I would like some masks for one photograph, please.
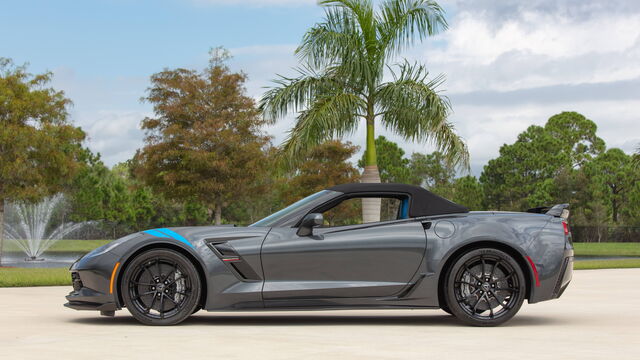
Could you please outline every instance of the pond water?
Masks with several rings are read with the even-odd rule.
[[[32,268],[61,268],[70,267],[74,262],[86,253],[81,252],[67,252],[45,253],[39,257],[45,260],[27,261],[25,260],[26,256],[24,253],[4,252],[2,258],[2,266],[7,267]]]

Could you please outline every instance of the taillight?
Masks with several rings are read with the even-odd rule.
[[[568,235],[570,231],[569,228],[569,227],[566,221],[563,221],[562,223],[564,230],[564,234],[567,235]]]

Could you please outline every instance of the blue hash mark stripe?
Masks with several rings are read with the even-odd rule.
[[[158,229],[147,230],[143,232],[146,233],[156,237],[163,238],[171,238],[179,241],[187,245],[192,248],[194,248],[194,247],[188,240],[178,233],[167,228],[160,228]]]

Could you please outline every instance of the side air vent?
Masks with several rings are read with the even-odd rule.
[[[237,252],[227,243],[225,242],[223,243],[210,243],[221,255],[226,256],[238,256]]]
[[[259,276],[255,272],[246,262],[242,261],[238,262],[229,263],[229,264],[240,276],[242,279],[249,280],[260,280]]]
[[[430,222],[423,222],[422,225],[425,230],[427,230],[431,228],[432,223]]]
[[[250,265],[246,263],[233,247],[228,242],[211,241],[206,243],[220,259],[231,268],[232,271],[239,277],[244,280],[260,280],[260,278]]]

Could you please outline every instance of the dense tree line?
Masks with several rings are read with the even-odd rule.
[[[231,72],[225,64],[227,53],[219,49],[212,53],[211,63],[203,70],[168,69],[154,75],[145,100],[154,105],[155,115],[140,121],[147,134],[144,145],[131,160],[108,168],[96,154],[81,146],[85,134],[67,121],[68,101],[61,92],[45,87],[51,74],[29,75],[24,67],[18,67],[3,59],[2,95],[10,100],[0,113],[4,125],[0,134],[3,160],[1,166],[0,201],[36,201],[59,191],[67,194],[70,217],[73,221],[95,220],[103,236],[116,237],[129,232],[156,227],[226,223],[249,224],[307,195],[335,184],[358,181],[366,164],[366,154],[355,165],[350,161],[359,150],[357,146],[334,139],[322,142],[305,152],[296,167],[282,166],[281,153],[262,129],[264,122],[254,101],[244,94],[245,74]],[[595,226],[621,225],[640,226],[640,171],[639,154],[630,155],[617,148],[607,149],[594,122],[575,112],[564,112],[551,117],[544,126],[531,126],[518,136],[516,142],[501,146],[498,157],[489,161],[479,177],[462,173],[440,152],[407,154],[399,145],[381,136],[374,141],[381,181],[405,183],[421,186],[474,210],[521,210],[560,203],[571,203],[573,224]]]

